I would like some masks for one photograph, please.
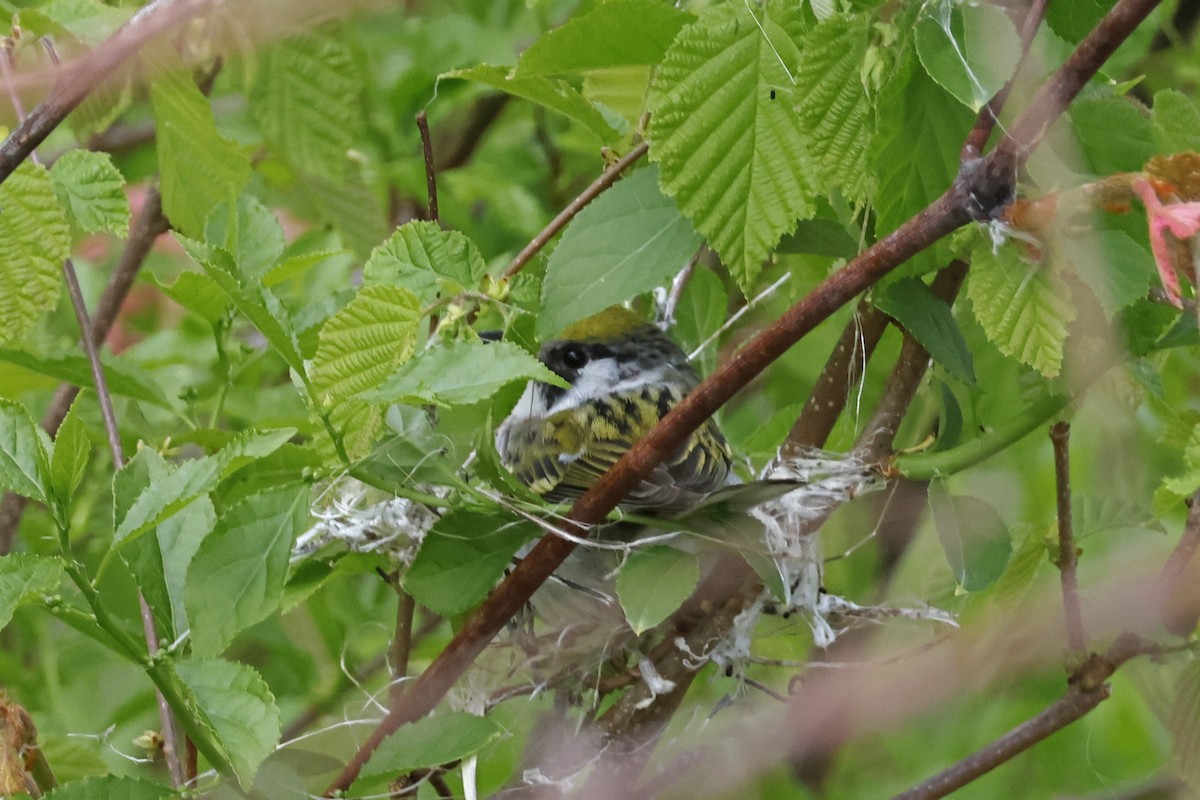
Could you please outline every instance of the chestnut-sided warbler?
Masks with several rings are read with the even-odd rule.
[[[571,386],[565,388],[531,380],[515,407],[496,431],[496,446],[504,465],[535,492],[553,502],[577,498],[691,391],[700,380],[680,347],[663,332],[623,307],[612,307],[568,327],[558,339],[543,344],[538,359]],[[625,509],[668,514],[687,510],[732,481],[729,447],[714,421],[710,418],[628,495],[621,504]]]

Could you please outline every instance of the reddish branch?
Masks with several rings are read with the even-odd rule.
[[[644,141],[634,147],[629,153],[606,169],[603,174],[582,192],[539,233],[530,242],[514,259],[504,271],[503,276],[509,278],[515,275],[563,229],[579,212],[616,181],[625,170],[648,152],[648,142]]]
[[[1194,593],[1187,590],[1200,580],[1200,570],[1195,558],[1195,553],[1200,547],[1200,489],[1190,497],[1190,507],[1182,536],[1166,562],[1161,576],[1163,621],[1168,630],[1179,636],[1189,636],[1195,631],[1200,615],[1200,603]]]
[[[427,181],[428,207],[428,218],[435,223],[439,223],[438,203],[435,162],[428,121],[426,113],[422,110],[416,116],[416,122],[420,133]]]
[[[1058,422],[1049,429],[1054,453],[1059,548],[1057,562],[1060,573],[1067,639],[1069,647],[1073,655],[1081,656],[1085,652],[1086,644],[1077,579],[1077,550],[1074,538],[1071,504],[1070,465],[1069,455],[1070,425],[1065,422]]]
[[[974,753],[916,787],[895,796],[892,800],[934,800],[945,796],[976,779],[1084,716],[1109,696],[1110,689],[1106,682],[1119,667],[1136,656],[1157,652],[1157,648],[1132,635],[1123,635],[1103,654],[1094,654],[1071,676],[1071,685],[1065,695],[1038,714]]]
[[[970,220],[996,217],[1013,195],[1015,174],[1048,128],[1118,46],[1156,6],[1159,0],[1120,0],[1042,88],[988,157],[965,163],[950,188],[932,204],[820,284],[708,378],[578,500],[569,513],[566,526],[581,534],[598,522],[659,463],[715,411],[821,321],[900,264]],[[490,596],[388,714],[326,791],[329,796],[349,786],[380,742],[400,726],[428,714],[499,631],[575,548],[573,543],[552,535],[543,538]]]

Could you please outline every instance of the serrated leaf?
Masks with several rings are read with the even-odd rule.
[[[1035,369],[1047,377],[1056,377],[1061,370],[1068,324],[1075,318],[1075,310],[1069,302],[1067,289],[1047,265],[1024,261],[1015,246],[1004,246],[995,254],[986,243],[973,251],[966,289],[975,315],[986,335],[1002,352]]]
[[[882,238],[946,191],[956,176],[959,166],[959,154],[964,136],[971,126],[974,115],[918,68],[913,70],[911,63],[901,63],[888,89],[882,93],[878,105],[879,130],[871,146],[871,164],[878,177],[878,190],[875,195],[876,236]]]
[[[371,402],[421,404],[428,403],[446,406],[476,403],[491,396],[502,387],[517,380],[534,379],[569,389],[569,385],[532,355],[511,342],[452,342],[440,347],[427,349],[406,363],[395,373],[383,381],[378,388],[363,396]]]
[[[290,316],[279,299],[272,292],[239,271],[229,253],[222,248],[209,246],[177,235],[177,239],[191,258],[204,268],[205,272],[227,295],[236,307],[260,332],[289,366],[301,375],[305,375],[305,368]]]
[[[598,110],[564,80],[536,75],[515,75],[508,68],[484,64],[472,68],[455,70],[443,73],[442,78],[454,78],[472,81],[493,87],[514,96],[523,98],[578,121],[606,142],[617,139],[617,133]]]
[[[654,545],[634,550],[625,561],[616,579],[617,594],[629,625],[639,635],[661,623],[682,605],[695,589],[699,579],[699,568],[695,555],[663,545]]]
[[[184,598],[191,629],[194,652],[201,658],[220,654],[238,632],[264,619],[278,607],[283,590],[293,543],[308,516],[309,491],[307,486],[282,488],[252,496],[221,513],[214,531],[203,540],[188,569]]]
[[[150,481],[131,502],[123,503],[120,480],[121,472],[114,476],[114,509],[115,521],[114,547],[133,537],[143,534],[215,487],[218,483],[251,463],[256,459],[271,453],[295,435],[296,429],[287,428],[262,433],[251,431],[243,433],[215,454],[187,461],[177,466],[168,465],[160,478]],[[132,458],[125,468],[134,463]]]
[[[873,297],[873,304],[906,329],[926,350],[939,363],[953,376],[969,385],[975,385],[975,376],[971,354],[948,304],[932,292],[926,284],[915,278],[908,278],[890,284]]]
[[[404,588],[421,604],[442,615],[450,615],[463,613],[482,600],[503,574],[520,546],[538,535],[538,528],[530,522],[515,521],[509,516],[468,511],[450,511],[427,533],[413,562],[403,579]]]
[[[260,280],[284,251],[285,239],[281,226],[273,213],[256,199],[247,195],[242,195],[233,203],[224,203],[212,210],[208,217],[205,230],[205,241],[223,249],[231,255],[240,273],[252,280]]]
[[[568,227],[549,259],[542,294],[542,309],[537,318],[538,335],[545,340],[571,323],[658,286],[680,271],[695,253],[701,242],[688,220],[681,215],[673,202],[658,190],[656,169],[643,169],[626,178],[585,208]]]
[[[86,233],[108,231],[122,237],[127,235],[130,221],[130,206],[124,191],[125,181],[108,154],[83,150],[71,150],[55,161],[50,171],[56,194],[77,226]]]
[[[1180,498],[1187,497],[1200,488],[1200,425],[1196,425],[1191,431],[1183,447],[1184,470],[1179,474],[1164,478],[1161,487]],[[1177,441],[1171,443],[1175,449],[1179,447]]]
[[[830,17],[805,33],[800,44],[801,55],[794,93],[778,98],[795,103],[808,149],[819,172],[821,188],[827,191],[836,187],[848,200],[863,201],[873,186],[873,176],[867,167],[867,155],[875,127],[873,104],[862,68],[870,42],[870,20],[866,15]]]
[[[933,0],[922,5],[916,21],[914,35],[917,53],[927,73],[972,111],[979,111],[1004,84],[1012,73],[1020,57],[1021,49],[1020,39],[1010,16],[1002,9],[993,6],[958,3],[951,0]]]
[[[425,305],[433,303],[440,293],[455,294],[476,287],[486,273],[486,266],[480,253],[472,241],[460,232],[442,230],[437,224],[425,221],[414,221],[398,227],[387,240],[374,249],[363,270],[364,285],[377,284],[402,287],[412,292]]]
[[[1200,152],[1200,109],[1193,100],[1183,93],[1173,89],[1169,89],[1155,93],[1151,117],[1153,139],[1159,153]]]
[[[221,203],[234,201],[251,176],[249,157],[238,144],[222,137],[217,131],[208,101],[194,84],[189,74],[178,71],[165,70],[157,75],[149,90],[156,123],[156,138],[163,210],[175,229],[187,236],[198,237],[203,236],[205,221],[210,211]]]
[[[51,489],[63,508],[68,508],[71,500],[85,473],[92,445],[85,425],[76,413],[79,403],[78,399],[72,405],[56,432],[53,451],[49,466],[49,481]]]
[[[1153,531],[1161,533],[1163,529],[1148,507],[1133,503],[1117,496],[1090,495],[1077,492],[1072,496],[1072,518],[1076,541],[1098,535],[1116,535],[1123,536],[1131,533]]]
[[[227,752],[239,783],[244,788],[249,787],[259,764],[273,752],[281,733],[280,714],[273,695],[260,675],[249,666],[217,659],[184,661],[176,665],[177,674],[194,694],[196,702]]]
[[[61,785],[42,796],[44,800],[110,800],[115,797],[124,800],[165,800],[178,797],[177,793],[167,786],[138,778],[106,775],[85,778]]]
[[[582,94],[589,101],[595,104],[604,113],[609,111],[621,116],[617,121],[607,114],[608,121],[623,135],[627,134],[630,127],[638,122],[645,110],[645,103],[653,68],[649,66],[624,66],[590,70],[584,76]]]
[[[423,768],[437,766],[464,758],[478,751],[503,733],[499,725],[490,719],[461,712],[447,712],[424,718],[404,726],[384,740],[366,763],[359,777],[350,788],[352,793],[356,794],[382,781]]]
[[[522,53],[515,70],[517,76],[549,75],[620,66],[657,64],[680,29],[695,17],[655,0],[612,0],[570,19],[562,25],[545,33]]]
[[[35,37],[59,34],[64,31],[86,45],[98,45],[129,19],[130,13],[127,9],[112,7],[96,0],[50,0],[38,5],[36,9],[21,9],[19,18],[24,32]]]
[[[24,406],[0,397],[0,488],[40,502],[46,502],[49,470],[49,453],[51,449],[47,435],[35,424]]]
[[[966,591],[978,591],[992,585],[1004,572],[1012,552],[1012,539],[1003,521],[991,505],[975,497],[950,495],[942,492],[930,492],[930,503],[934,524],[947,559],[957,581]]]
[[[317,211],[322,218],[334,226],[346,244],[357,254],[365,256],[386,236],[391,227],[387,220],[385,208],[379,196],[369,187],[358,169],[352,165],[342,176],[336,179],[318,175],[308,176],[298,185],[299,192]]]
[[[13,553],[0,557],[0,631],[9,624],[17,607],[36,598],[43,594],[56,592],[63,576],[63,567],[59,559],[20,553]]]
[[[412,356],[417,338],[417,324],[421,317],[421,307],[415,295],[405,288],[386,285],[363,286],[350,303],[327,321],[321,330],[319,345],[312,361],[311,378],[314,390],[343,438],[343,445],[352,457],[362,455],[378,433],[383,414],[378,407],[359,399],[359,395],[374,389]]]
[[[1070,121],[1083,153],[1088,171],[1094,175],[1104,176],[1123,171],[1139,171],[1154,153],[1150,118],[1131,99],[1111,96],[1093,96],[1078,98],[1071,106],[1069,112]]]
[[[994,595],[1002,601],[1016,600],[1023,596],[1032,584],[1040,566],[1048,561],[1049,553],[1047,531],[1043,528],[1027,526],[1023,536],[1017,535],[1021,529],[1014,530],[1014,538],[1020,538],[1020,544],[1010,558],[1004,572],[994,585]]]
[[[20,339],[44,314],[58,304],[62,262],[70,255],[70,230],[66,215],[56,196],[48,172],[43,167],[26,159],[0,185],[0,277],[0,344]]]
[[[83,388],[94,389],[94,380],[89,363],[84,355],[37,355],[24,351],[0,348],[0,362],[6,362]],[[109,391],[113,394],[127,397],[166,409],[172,409],[173,405],[158,386],[138,367],[127,360],[102,354],[101,358]]]
[[[365,123],[361,98],[363,82],[349,47],[326,31],[319,30],[286,39],[268,48],[260,55],[254,82],[248,94],[250,109],[269,144],[294,166],[306,172],[338,178],[345,172],[348,151],[353,147]]]
[[[680,32],[654,76],[650,130],[651,158],[659,163],[661,185],[729,267],[743,289],[751,287],[764,261],[783,234],[790,232],[798,219],[812,215],[813,163],[806,150],[800,118],[783,92],[792,85],[789,73],[801,59],[795,40],[795,10],[780,10],[776,5],[758,6],[735,4],[712,7]]]

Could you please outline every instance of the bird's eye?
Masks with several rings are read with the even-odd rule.
[[[588,355],[585,350],[577,346],[568,346],[562,353],[562,362],[568,368],[574,370],[580,369],[587,364],[589,360]]]

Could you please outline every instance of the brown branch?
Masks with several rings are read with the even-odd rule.
[[[1164,625],[1173,633],[1179,636],[1191,636],[1200,620],[1200,602],[1186,587],[1195,585],[1200,578],[1195,553],[1200,547],[1200,489],[1190,497],[1190,506],[1182,536],[1163,567],[1160,582],[1162,594],[1162,615]]]
[[[1070,466],[1069,454],[1070,426],[1068,422],[1059,422],[1050,427],[1050,436],[1054,453],[1059,548],[1057,562],[1060,573],[1067,640],[1073,657],[1082,657],[1085,652],[1086,640],[1083,624],[1081,603],[1078,591],[1077,572],[1077,548],[1074,540],[1071,501]]]
[[[413,637],[413,620],[415,609],[415,602],[413,597],[401,587],[397,577],[395,584],[398,600],[396,622],[391,651],[392,673],[389,694],[390,704],[395,706],[404,690],[403,680],[408,674]]]
[[[745,346],[682,401],[655,429],[639,441],[575,503],[564,522],[568,532],[584,534],[589,526],[602,521],[611,509],[720,407],[801,338],[840,307],[908,259],[972,219],[994,218],[1012,197],[1015,174],[1049,126],[1124,39],[1160,0],[1120,0],[1037,94],[993,153],[980,161],[964,164],[950,188],[930,205],[833,274]],[[385,717],[326,790],[329,796],[348,787],[379,744],[399,726],[427,715],[498,632],[574,549],[574,543],[549,534],[523,559],[465,623],[454,638]],[[646,145],[642,144],[622,160],[628,160]]]
[[[85,56],[62,68],[50,93],[19,125],[0,146],[0,182],[6,179],[86,97],[151,39],[182,24],[213,6],[217,0],[156,0],[140,10],[104,42]],[[14,83],[10,78],[7,82],[11,87]]]
[[[1072,684],[1065,695],[1038,714],[984,747],[916,787],[896,795],[892,800],[933,800],[944,797],[1011,759],[1087,714],[1110,695],[1110,687],[1104,682],[1123,664],[1136,656],[1157,652],[1156,648],[1135,636],[1121,636],[1103,655],[1094,654],[1072,675]]]
[[[1034,38],[1044,19],[1049,0],[1033,0],[1023,21],[1020,32],[1021,52],[1012,74],[1002,87],[979,112],[975,124],[965,140],[960,156],[962,160],[977,158],[982,152],[995,126],[1028,56]]]
[[[601,193],[612,185],[625,170],[648,152],[649,144],[643,140],[621,159],[607,168],[604,173],[578,195],[517,255],[504,271],[503,277],[510,278],[520,272],[529,261],[548,244],[551,239],[563,228],[585,207]]]
[[[427,116],[423,109],[416,116],[416,121],[421,137],[427,183],[428,205],[428,219],[435,223],[439,223],[438,202],[435,163]]]

